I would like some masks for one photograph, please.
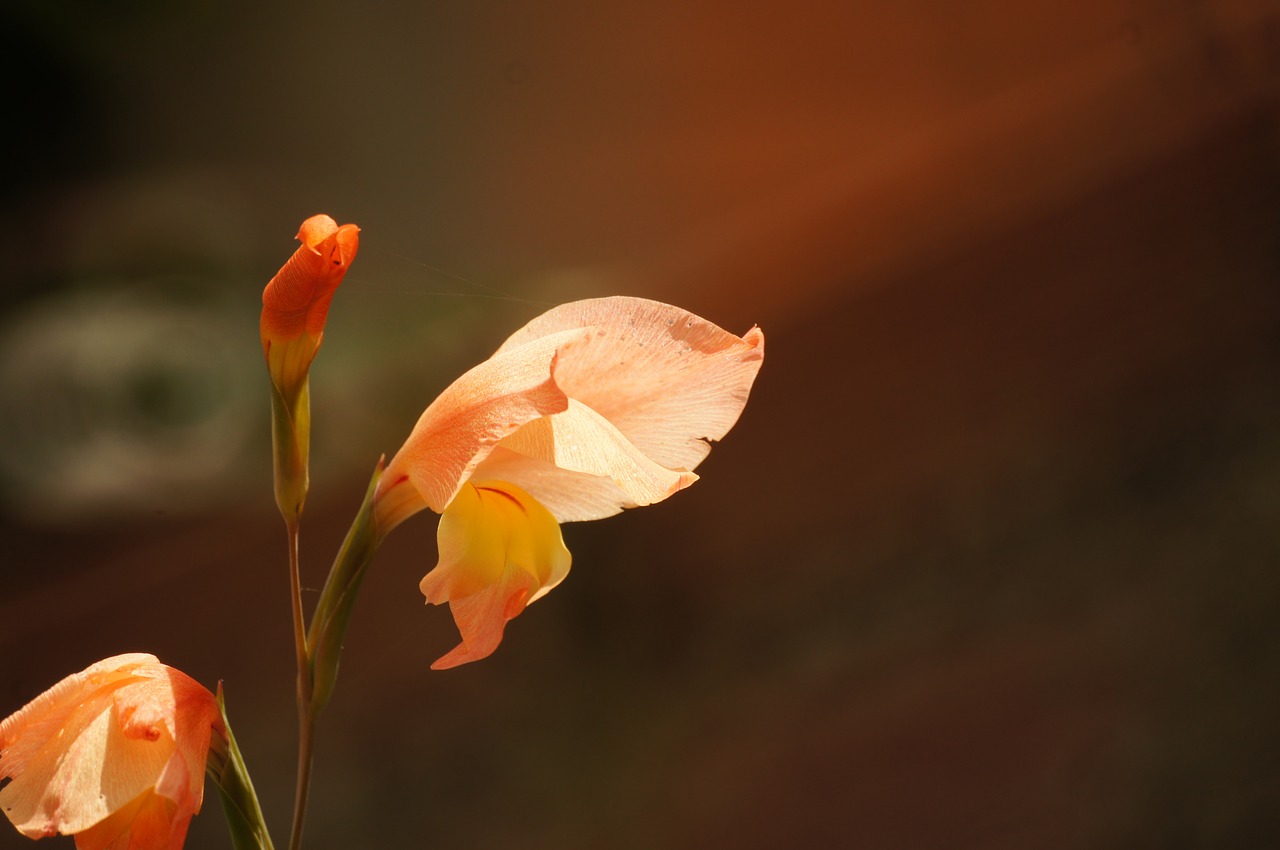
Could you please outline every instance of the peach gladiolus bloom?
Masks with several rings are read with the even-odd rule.
[[[425,410],[406,442],[384,470],[375,495],[375,517],[380,535],[423,507],[442,514],[438,532],[439,563],[420,583],[428,603],[449,603],[462,638],[461,644],[431,665],[437,670],[486,657],[499,646],[506,623],[558,584],[568,573],[571,557],[561,538],[559,523],[608,517],[626,508],[659,502],[697,480],[693,470],[738,419],[763,359],[764,334],[756,327],[740,338],[678,307],[636,298],[612,297],[571,303],[552,309],[510,337],[489,359],[463,375]]]
[[[263,309],[260,322],[262,344],[272,378],[278,388],[285,393],[305,376],[321,342],[329,308],[335,291],[358,252],[359,228],[353,224],[339,225],[328,215],[315,215],[304,221],[296,238],[303,243],[267,285],[263,293]]]
[[[0,778],[12,778],[0,792],[0,808],[19,831],[34,839],[57,834],[74,835],[79,850],[177,850],[183,846],[190,819],[201,808],[206,758],[215,729],[222,737],[224,727],[214,696],[200,684],[148,654],[127,654],[109,658],[65,679],[0,724]]]

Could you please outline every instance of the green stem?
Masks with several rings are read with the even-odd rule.
[[[289,850],[299,850],[301,843],[309,791],[313,751],[316,712],[309,702],[299,706],[299,743],[297,779],[295,794],[295,804],[290,834]]]
[[[310,431],[309,382],[305,375],[299,384],[283,391],[273,380],[272,400],[274,488],[277,505],[285,522],[288,544],[288,565],[297,675],[297,703],[299,715],[299,743],[297,780],[289,848],[298,850],[305,818],[311,770],[314,729],[312,666],[307,646],[307,627],[302,603],[299,555],[299,522],[309,485],[309,435]]]
[[[297,850],[300,844],[308,797],[312,758],[312,746],[314,735],[314,713],[312,709],[312,689],[311,666],[307,651],[305,618],[302,609],[299,555],[299,527],[296,519],[286,519],[288,538],[289,566],[297,671],[297,703],[299,714],[299,732],[298,763],[294,807],[289,846],[291,850]]]
[[[297,523],[288,524],[290,531],[290,568],[295,610],[294,620],[299,659],[298,682],[299,736],[297,778],[289,850],[300,850],[309,792],[317,717],[333,692],[344,637],[358,589],[380,541],[373,515],[373,498],[382,467],[380,462],[372,478],[363,503],[336,557],[312,616],[309,630],[304,633],[297,563]]]
[[[311,694],[311,670],[307,652],[306,625],[302,607],[299,555],[299,530],[297,520],[286,520],[288,544],[290,588],[297,672],[297,699],[300,707],[310,702]]]

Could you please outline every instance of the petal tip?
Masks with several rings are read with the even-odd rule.
[[[332,234],[338,231],[339,227],[333,218],[325,214],[316,214],[303,221],[295,238],[314,251],[316,245]]]

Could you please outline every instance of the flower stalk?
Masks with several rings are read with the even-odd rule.
[[[358,251],[359,228],[353,224],[339,225],[328,215],[315,215],[302,222],[297,238],[302,244],[264,288],[260,330],[263,352],[272,386],[273,485],[276,502],[286,527],[292,616],[297,672],[297,702],[299,718],[298,772],[289,848],[296,850],[300,845],[309,789],[316,715],[313,685],[313,666],[307,643],[307,624],[302,604],[299,553],[299,524],[309,486],[310,412],[309,368],[319,350],[332,298]]]

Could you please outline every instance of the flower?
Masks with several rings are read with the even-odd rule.
[[[226,735],[215,697],[196,681],[147,654],[125,654],[106,659],[61,681],[0,724],[0,778],[12,778],[0,791],[0,808],[19,831],[34,839],[56,834],[75,835],[78,850],[177,850],[183,845],[190,819],[201,808],[205,764],[214,731]]]
[[[385,468],[374,497],[375,522],[380,536],[425,507],[442,514],[438,532],[439,563],[419,585],[429,603],[449,603],[462,638],[461,644],[431,665],[437,670],[484,658],[499,646],[506,623],[558,584],[568,573],[571,559],[561,537],[559,523],[608,517],[626,508],[659,502],[697,480],[693,470],[738,419],[763,359],[763,333],[756,327],[740,338],[678,307],[636,298],[614,297],[575,302],[552,309],[510,337],[494,354],[448,387],[424,412],[406,442]]]
[[[286,398],[296,391],[305,377],[320,345],[329,307],[336,289],[344,277],[358,250],[359,228],[353,224],[339,225],[328,215],[314,215],[303,222],[296,238],[303,243],[264,288],[260,330],[264,353],[273,382]]]

